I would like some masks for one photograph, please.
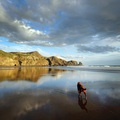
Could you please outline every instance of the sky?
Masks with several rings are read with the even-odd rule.
[[[16,52],[14,51],[23,52],[38,51],[41,55],[46,56],[56,56],[62,58],[66,60],[75,60],[81,62],[85,65],[120,65],[120,0],[0,0],[0,49],[7,52]]]

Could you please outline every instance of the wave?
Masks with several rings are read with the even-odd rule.
[[[120,67],[120,65],[89,65],[89,67]]]
[[[87,71],[101,72],[120,72],[120,66],[116,66],[115,64],[115,66],[111,65],[91,65],[87,66],[57,66],[53,68],[59,69],[70,70],[75,71],[73,70]]]

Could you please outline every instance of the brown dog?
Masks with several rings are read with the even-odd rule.
[[[81,95],[82,91],[85,95],[86,98],[86,89],[79,81],[77,84],[78,93]]]

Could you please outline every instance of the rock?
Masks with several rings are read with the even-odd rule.
[[[76,65],[82,65],[81,61],[79,64],[76,62],[78,61],[72,61],[74,60],[68,61],[64,60],[56,57],[55,56],[49,57],[45,57],[40,54],[36,51],[32,52],[10,52],[10,53],[2,51],[1,49],[0,51],[0,66],[69,66],[74,65],[72,66]]]
[[[36,51],[34,52],[29,52],[23,53],[19,52],[15,53],[17,52],[13,53],[14,54],[18,56],[18,61],[20,66],[38,66],[36,65],[43,66],[48,66],[48,62],[45,57],[44,57],[37,52]]]
[[[78,65],[82,66],[83,65],[82,62],[78,62],[80,63]]]
[[[70,60],[72,61],[68,61],[67,64],[68,66],[77,65],[78,65],[77,61],[76,61]]]
[[[19,64],[17,59],[15,59],[17,56],[11,53],[3,52],[5,51],[0,50],[0,65],[3,66],[14,66],[15,64],[18,65]]]
[[[49,65],[52,66],[63,66],[67,65],[67,61],[64,60],[56,57],[54,56],[47,58],[48,62],[49,60]]]

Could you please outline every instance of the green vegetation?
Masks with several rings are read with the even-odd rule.
[[[6,57],[13,58],[15,56],[11,53],[8,53],[1,50],[0,51],[0,57]]]

